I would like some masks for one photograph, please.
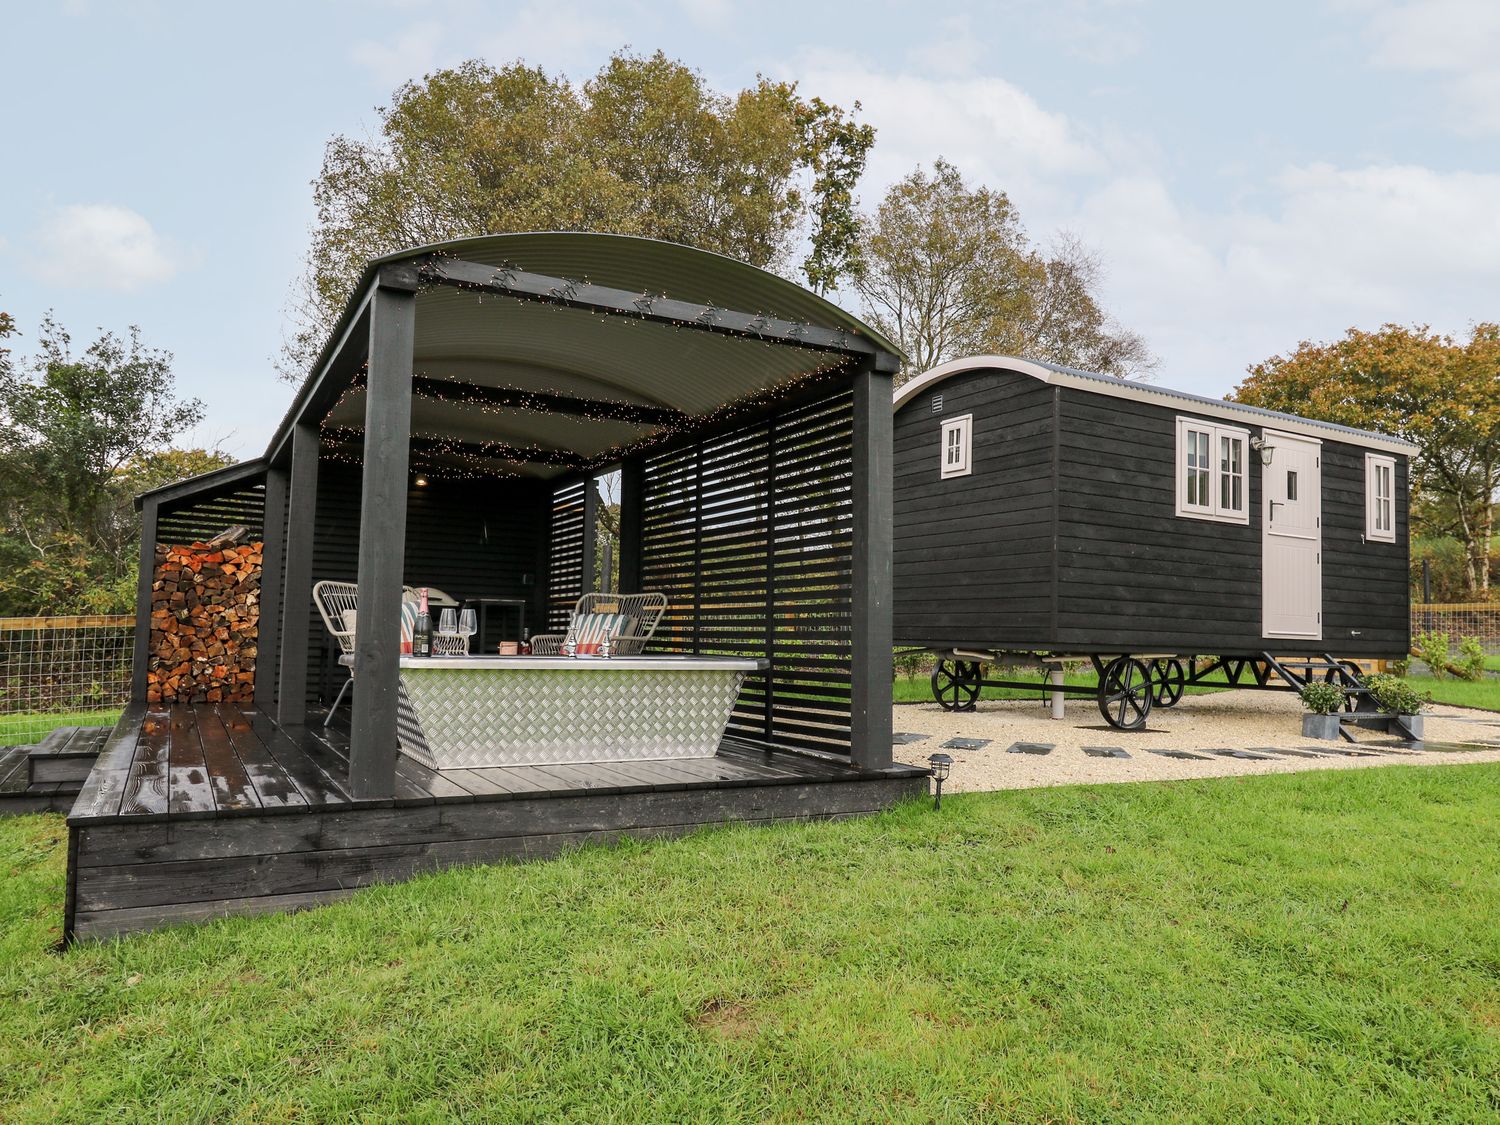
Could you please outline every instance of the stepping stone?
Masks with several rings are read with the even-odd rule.
[[[1330,755],[1349,757],[1382,756],[1388,756],[1379,751],[1371,749],[1354,749],[1343,746],[1330,745],[1326,747],[1312,748],[1305,748]]]
[[[992,740],[964,738],[951,738],[940,745],[944,748],[974,751],[980,750],[990,745]]]
[[[1316,751],[1305,749],[1301,749],[1266,747],[1252,747],[1253,751],[1266,754],[1316,759],[1329,756],[1328,751]]]
[[[1176,749],[1148,749],[1147,752],[1170,758],[1181,760],[1187,760],[1208,761],[1213,760],[1209,756]]]
[[[896,732],[893,737],[893,745],[903,745],[927,740],[929,736],[925,734],[906,732]]]
[[[1085,754],[1092,757],[1124,759],[1130,759],[1131,755],[1123,748],[1119,747],[1099,746],[1085,746],[1081,748]]]
[[[1206,752],[1216,756],[1236,758],[1242,760],[1275,760],[1269,755],[1252,751],[1229,748],[1212,748]]]
[[[1035,755],[1047,755],[1055,748],[1054,744],[1045,744],[1026,742],[1017,742],[1007,749],[1006,753],[1021,753]]]

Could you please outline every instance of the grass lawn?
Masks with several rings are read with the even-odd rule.
[[[29,713],[0,715],[0,746],[25,744],[40,741],[48,731],[60,726],[112,726],[120,716],[120,708],[89,712],[49,713]]]
[[[682,841],[584,850],[550,863],[444,872],[303,915],[235,920],[53,954],[62,901],[65,840],[60,817],[0,820],[0,1121],[165,1120],[977,1121],[1482,1121],[1500,1112],[1500,766],[1474,764],[953,796],[936,815],[924,801],[876,818],[826,825],[702,831]]]
[[[1411,676],[1408,681],[1420,691],[1431,693],[1435,701],[1454,705],[1500,711],[1500,679],[1489,677],[1481,681],[1471,682],[1449,677],[1440,680],[1430,676]]]

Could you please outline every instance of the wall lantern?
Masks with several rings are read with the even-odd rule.
[[[934,810],[940,809],[943,783],[948,777],[951,771],[952,757],[944,753],[935,753],[928,758],[935,781],[936,788]]]
[[[423,475],[419,474],[415,477],[414,484],[415,486],[421,488],[428,486],[428,479]]]
[[[1262,465],[1267,466],[1271,464],[1275,446],[1267,443],[1262,435],[1251,438],[1250,444],[1258,453]]]

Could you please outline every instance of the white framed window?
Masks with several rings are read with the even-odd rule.
[[[1249,431],[1240,428],[1218,425],[1196,418],[1178,417],[1176,431],[1176,516],[1248,524],[1248,471]]]
[[[1365,536],[1367,540],[1395,543],[1395,457],[1367,453],[1365,458],[1366,478],[1366,523]]]
[[[972,470],[972,414],[944,420],[941,427],[941,479],[970,475]]]

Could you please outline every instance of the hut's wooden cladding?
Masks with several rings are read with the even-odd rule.
[[[583,593],[585,510],[586,487],[593,487],[592,481],[578,480],[557,489],[553,496],[551,516],[551,542],[546,604],[548,632],[564,632],[568,627],[574,605]]]
[[[786,409],[752,425],[646,458],[643,470],[640,589],[663,592],[671,603],[651,646],[654,651],[702,655],[743,654],[771,659],[772,672],[745,682],[729,733],[755,742],[850,754],[852,491],[852,394],[844,392],[808,405]]]
[[[263,484],[255,484],[227,494],[200,499],[160,511],[157,518],[156,542],[170,544],[189,544],[210,539],[232,526],[243,525],[250,531],[249,538],[258,541],[264,538],[265,490]]]

